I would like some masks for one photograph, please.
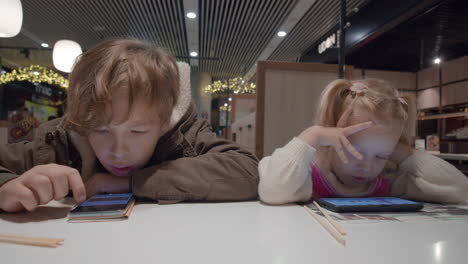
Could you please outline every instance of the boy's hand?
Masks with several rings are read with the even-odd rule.
[[[25,209],[29,211],[35,210],[39,205],[46,204],[52,200],[62,200],[68,193],[71,189],[74,197],[77,202],[85,201],[86,196],[86,192],[84,184],[78,171],[73,168],[56,164],[48,164],[46,165],[38,165],[27,171],[19,177],[9,181],[0,187],[0,208],[7,212],[17,212]]]
[[[95,173],[86,183],[86,190],[88,198],[100,193],[125,193],[130,191],[130,181],[129,177],[117,176],[107,173]]]
[[[344,151],[344,147],[354,156],[358,159],[362,159],[362,155],[354,148],[347,138],[349,136],[373,126],[373,123],[370,121],[342,128],[338,127],[330,127],[314,126],[310,127],[302,132],[298,137],[299,138],[310,145],[315,148],[329,146],[333,147],[340,158],[344,163],[349,163]]]

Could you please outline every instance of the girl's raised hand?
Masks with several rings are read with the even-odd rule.
[[[359,132],[373,126],[373,122],[371,121],[361,123],[342,128],[340,127],[333,127],[313,126],[308,128],[301,133],[298,137],[310,145],[315,148],[328,146],[333,147],[340,158],[344,163],[348,163],[348,160],[345,154],[344,149],[345,148],[355,157],[358,159],[363,159],[362,155],[354,148],[347,138],[349,136]]]

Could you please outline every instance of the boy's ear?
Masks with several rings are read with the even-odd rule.
[[[171,127],[170,126],[171,123],[170,120],[168,120],[164,122],[161,122],[160,127],[160,137],[170,130]]]

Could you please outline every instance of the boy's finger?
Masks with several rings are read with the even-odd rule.
[[[355,157],[360,160],[362,160],[363,157],[362,156],[354,147],[345,136],[341,136],[343,137],[340,137],[341,142],[345,147],[348,151],[349,152]]]
[[[18,195],[18,199],[21,204],[25,209],[29,211],[33,211],[37,208],[38,204],[38,202],[35,197],[35,196],[32,191],[25,186],[22,186],[24,187],[20,189],[17,195]]]
[[[16,200],[14,201],[7,201],[4,203],[2,203],[0,208],[1,208],[6,212],[7,212],[11,213],[25,210],[24,206],[18,201]]]
[[[63,174],[62,174],[52,178],[53,185],[54,191],[54,200],[60,200],[64,198],[69,192],[68,176]]]
[[[23,183],[26,187],[30,189],[36,197],[39,202],[39,204],[45,204],[52,200],[53,196],[54,193],[52,184],[49,178],[46,176],[38,174]]]
[[[55,164],[47,164],[49,165],[38,166],[36,172],[44,175],[49,178],[49,179],[52,184],[53,191],[52,193],[54,200],[59,200],[64,198],[68,194],[69,190],[68,182],[68,178],[67,174],[72,168],[61,165]]]
[[[68,192],[68,190],[72,190],[74,197],[76,201],[84,201],[86,197],[85,187],[82,179],[79,173],[76,169],[69,167],[61,165],[55,164],[49,164],[39,168],[39,172],[44,175],[46,175],[50,178],[54,185],[54,192],[58,192],[54,197],[60,199],[64,197]]]
[[[77,170],[73,169],[68,175],[68,179],[69,189],[71,189],[73,193],[74,198],[76,202],[80,203],[86,200],[86,189],[83,181],[81,177],[81,176]]]
[[[345,136],[348,136],[356,133],[366,129],[373,126],[373,122],[371,121],[367,121],[369,122],[365,122],[354,125],[344,128],[344,132]]]

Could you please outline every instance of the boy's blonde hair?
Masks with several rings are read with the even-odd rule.
[[[128,106],[130,111],[135,98],[144,98],[149,106],[155,105],[162,125],[168,123],[179,96],[179,71],[174,57],[149,43],[140,40],[118,39],[105,41],[84,53],[79,58],[70,75],[70,83],[67,101],[67,110],[65,118],[66,126],[82,134],[86,134],[90,128],[96,127],[109,120],[104,120],[105,107],[112,104],[112,93],[123,88],[128,97]]]
[[[400,96],[398,90],[385,81],[377,79],[368,79],[355,81],[351,81],[339,79],[332,82],[322,92],[317,111],[316,121],[316,125],[327,127],[336,127],[344,112],[350,107],[357,109],[367,111],[378,119],[384,121],[394,119],[402,122],[404,127],[400,139],[400,143],[411,145],[412,137],[412,129],[415,125],[416,115],[415,104],[412,98],[408,96]],[[365,91],[357,95],[349,89],[358,82],[366,87]],[[344,123],[348,123],[346,119]]]

